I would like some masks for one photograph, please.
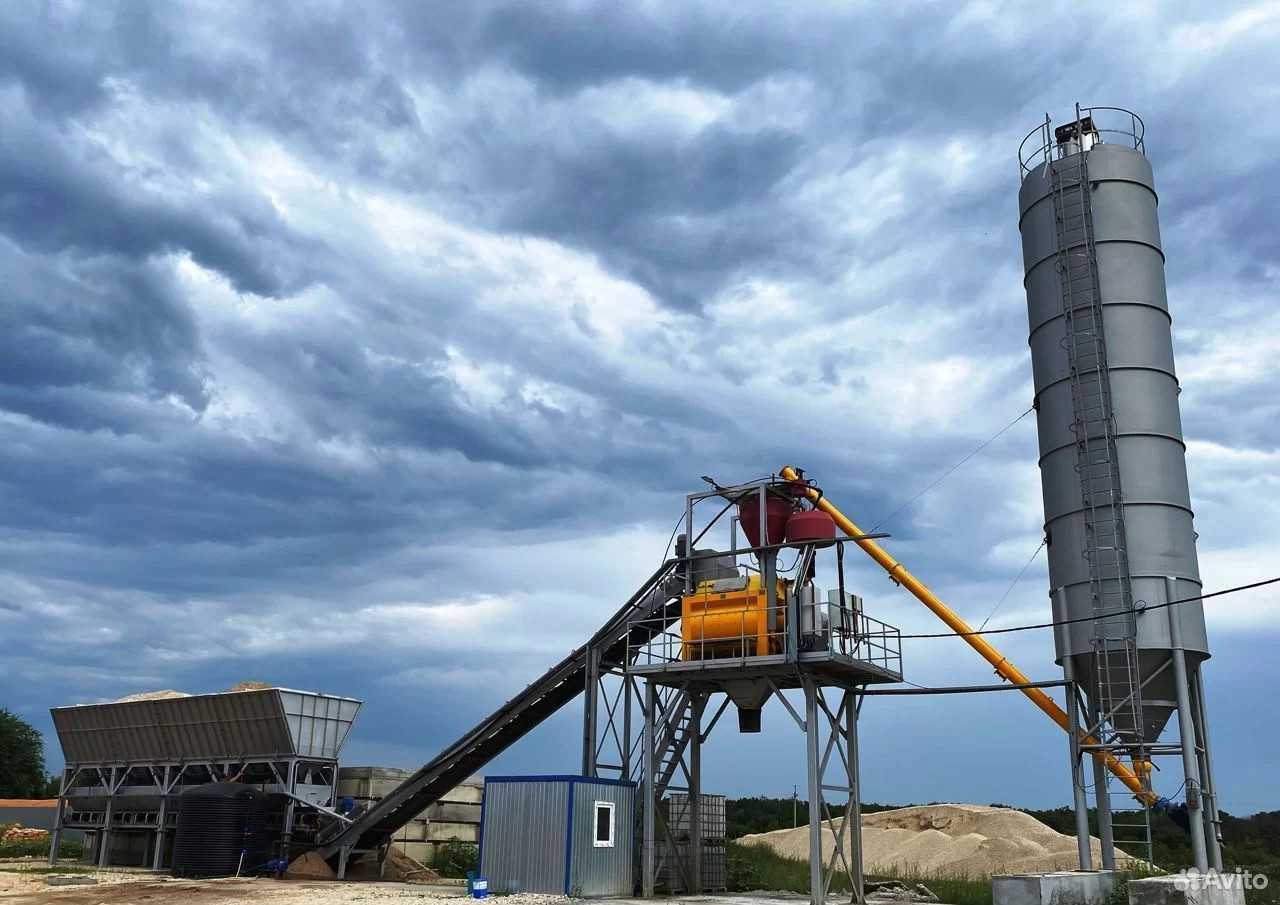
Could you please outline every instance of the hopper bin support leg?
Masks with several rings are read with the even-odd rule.
[[[172,768],[167,764],[163,770],[160,803],[157,818],[157,826],[154,836],[154,843],[155,847],[152,857],[152,870],[160,870],[162,862],[169,797],[172,790],[170,778]]]
[[[50,849],[48,859],[48,866],[54,867],[57,859],[62,835],[62,828],[64,820],[64,813],[65,799],[68,786],[68,770],[64,767],[61,773],[59,793],[57,802],[54,825],[51,836]]]
[[[107,866],[109,862],[111,843],[111,825],[113,817],[115,797],[118,790],[117,779],[117,768],[112,766],[109,776],[108,794],[102,828],[98,834],[98,851],[97,866],[102,867]]]
[[[809,487],[806,493],[815,506],[830,515],[838,527],[887,572],[892,580],[908,590],[993,666],[998,675],[1016,685],[1030,685],[1030,679],[1015,666],[997,649],[978,634],[953,610],[873,539],[865,537],[861,529],[815,488]],[[1132,770],[1112,754],[1104,754],[1105,770],[1109,770],[1128,787],[1139,800],[1152,804],[1156,797]],[[1070,722],[1067,714],[1040,688],[1022,688],[1022,693],[1064,730],[1069,730]],[[786,481],[799,480],[799,472],[787,465],[778,474]],[[1097,739],[1087,736],[1081,739],[1081,743],[1097,745]]]

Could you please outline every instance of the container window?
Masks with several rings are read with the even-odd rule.
[[[615,806],[614,802],[596,801],[594,805],[594,838],[593,843],[594,847],[615,847],[615,823],[614,810]]]

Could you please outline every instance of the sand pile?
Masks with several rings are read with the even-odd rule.
[[[1079,869],[1076,837],[1061,834],[1027,814],[1007,808],[961,804],[944,804],[904,808],[864,815],[862,836],[865,870],[869,875],[899,873],[917,875],[987,877],[993,874]],[[808,826],[745,836],[737,841],[746,844],[765,844],[783,856],[803,860],[809,857]],[[825,826],[823,846],[824,858],[829,858],[834,848],[834,826]],[[1090,838],[1096,864],[1100,862],[1100,844],[1096,838]],[[1129,857],[1117,849],[1117,859]]]
[[[425,883],[434,883],[440,879],[438,873],[393,846],[389,850],[387,855],[384,875],[386,879],[391,879],[404,882]]]
[[[268,683],[255,680],[248,680],[237,683],[225,690],[229,693],[236,693],[240,692],[271,689],[275,687]]]
[[[289,865],[284,874],[285,879],[296,880],[336,880],[336,873],[316,851],[310,851],[296,858]]]
[[[112,703],[122,703],[144,701],[164,700],[190,697],[189,693],[169,689],[155,691],[143,692],[127,695],[117,699]]]

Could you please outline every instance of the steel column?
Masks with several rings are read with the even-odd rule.
[[[621,772],[620,779],[625,780],[631,779],[632,721],[632,702],[634,683],[631,677],[623,671],[621,680],[624,711],[623,712],[623,741],[621,747]]]
[[[1209,863],[1206,848],[1206,825],[1201,797],[1201,787],[1197,754],[1194,721],[1190,699],[1189,681],[1179,619],[1172,608],[1167,608],[1170,630],[1171,650],[1175,679],[1175,688],[1185,784],[1186,800],[1190,825],[1189,831],[1195,867],[1202,873],[1208,871]],[[1165,576],[1166,601],[1176,600],[1176,578]]]
[[[1204,796],[1207,800],[1206,823],[1206,841],[1211,867],[1220,872],[1223,868],[1220,833],[1221,825],[1215,782],[1213,776],[1211,753],[1207,720],[1207,708],[1204,696],[1203,673],[1198,664],[1191,674],[1191,687],[1193,706],[1196,713],[1196,724],[1200,734],[1198,753],[1200,757],[1200,771]]]
[[[645,694],[643,734],[643,777],[644,799],[642,845],[642,897],[653,897],[655,889],[655,862],[656,778],[655,739],[654,722],[656,715],[656,689],[654,683],[645,681]]]
[[[860,715],[861,697],[855,692],[847,692],[844,699],[846,710],[846,727],[848,770],[848,779],[851,793],[849,798],[847,824],[850,828],[850,855],[853,878],[853,904],[862,905],[865,901],[865,884],[861,830],[859,739],[858,734],[858,719]]]
[[[1073,801],[1080,870],[1093,870],[1086,796],[1079,744],[1079,705],[1072,658],[1066,657],[1063,663],[1064,675],[1067,680],[1065,704],[1069,718],[1068,739],[1070,762],[1070,772],[1073,790]],[[1061,594],[1061,589],[1056,593]]]
[[[1100,752],[1092,755],[1094,774],[1095,800],[1097,812],[1101,850],[1102,870],[1115,870],[1115,847],[1108,784],[1108,776],[1104,758]],[[1096,706],[1091,706],[1090,721],[1095,720],[1101,715]]]
[[[582,759],[582,775],[589,777],[596,777],[596,749],[597,717],[599,693],[599,677],[600,655],[598,649],[593,647],[586,650],[586,663],[584,687],[584,719]]]
[[[117,767],[112,767],[109,776],[108,795],[103,826],[99,834],[99,847],[97,863],[99,867],[106,867],[109,859],[110,837],[110,827],[112,819],[114,802],[117,786],[116,781]]]
[[[68,784],[68,770],[64,767],[61,773],[54,825],[52,832],[48,863],[50,867],[55,865],[60,847],[63,822],[63,812],[65,805],[65,796]]]
[[[286,809],[282,838],[285,858],[291,857],[291,846],[295,817],[296,802],[293,797],[289,797]],[[288,763],[286,768],[285,785],[286,791],[293,795],[297,795],[297,771],[298,763],[296,759],[291,759]],[[336,799],[330,803],[337,810],[337,803]]]
[[[805,677],[803,684],[805,703],[806,761],[809,805],[810,872],[810,896],[812,905],[822,905],[825,901],[825,891],[822,849],[822,787],[819,769],[819,758],[818,689],[812,679]]]
[[[703,892],[702,866],[701,775],[701,755],[702,733],[701,725],[707,697],[707,693],[698,693],[691,703],[691,723],[692,729],[689,745],[689,780],[688,803],[691,808],[689,827],[689,857],[688,861],[690,894],[697,895]]]
[[[158,871],[161,867],[167,817],[171,767],[166,764],[163,769],[162,780],[162,794],[157,819],[157,827],[155,835],[155,849],[152,860],[152,869]]]

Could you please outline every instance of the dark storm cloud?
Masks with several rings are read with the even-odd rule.
[[[800,136],[774,130],[744,136],[714,127],[690,142],[656,147],[633,146],[616,136],[586,134],[569,155],[541,155],[533,170],[521,172],[523,186],[500,219],[500,226],[546,236],[599,250],[618,273],[645,286],[661,298],[685,308],[696,307],[734,273],[748,265],[759,265],[782,257],[805,237],[794,233],[795,222],[769,220],[766,201],[795,164],[803,148]]]
[[[772,71],[799,65],[795,53],[805,42],[793,41],[785,26],[776,32],[769,29],[768,16],[744,10],[725,15],[725,11],[694,7],[644,7],[635,5],[597,4],[575,7],[561,3],[530,5],[504,2],[483,15],[474,44],[559,90],[571,90],[612,78],[633,75],[662,80],[690,76],[699,82],[724,91],[738,90]]]
[[[47,251],[68,251],[86,255],[114,255],[138,261],[169,251],[187,251],[199,264],[224,274],[239,290],[268,296],[297,291],[311,281],[311,269],[304,260],[324,256],[320,243],[300,241],[280,220],[275,210],[260,197],[237,191],[197,192],[185,186],[181,196],[156,191],[145,184],[153,174],[120,166],[101,150],[81,143],[65,131],[44,127],[17,101],[8,105],[6,128],[0,138],[0,227],[23,247]]]
[[[101,397],[138,395],[153,400],[175,395],[192,409],[202,410],[209,400],[202,372],[203,355],[194,318],[173,285],[167,269],[101,258],[69,261],[60,266],[45,258],[24,254],[6,242],[0,241],[0,269],[8,278],[0,313],[0,389],[5,407],[40,420],[75,428],[115,427],[121,423],[101,404]]]
[[[1269,55],[1244,39],[1236,52],[1214,53],[1216,33],[1183,35],[1133,13],[897,6],[844,8],[589,3],[214,5],[48,3],[0,9],[0,631],[30,639],[24,654],[0,657],[4,685],[42,688],[32,708],[149,685],[211,689],[251,675],[368,696],[364,738],[425,754],[578,641],[656,564],[682,496],[703,472],[731,481],[797,461],[869,528],[1031,403],[1015,207],[1017,142],[1048,108],[1061,117],[1072,100],[1130,103],[1146,114],[1159,181],[1181,363],[1199,377],[1183,399],[1189,435],[1247,448],[1275,446],[1274,371],[1255,363],[1220,380],[1224,348],[1266,341],[1277,231],[1267,197],[1276,135],[1239,74],[1269,72]],[[1033,430],[1029,418],[890,523],[893,547],[966,611],[984,616],[1040,538]],[[858,578],[894,618],[914,619],[893,587],[870,568]],[[1045,593],[1038,565],[1009,602],[1039,612]],[[1214,484],[1213,510],[1239,518],[1238,485]],[[391,701],[409,700],[424,733],[407,742]],[[953,660],[918,654],[919,668],[946,682]],[[1232,119],[1234,152],[1209,153],[1223,132]],[[1047,641],[1014,652],[1047,665]],[[491,672],[463,684],[486,651]]]

